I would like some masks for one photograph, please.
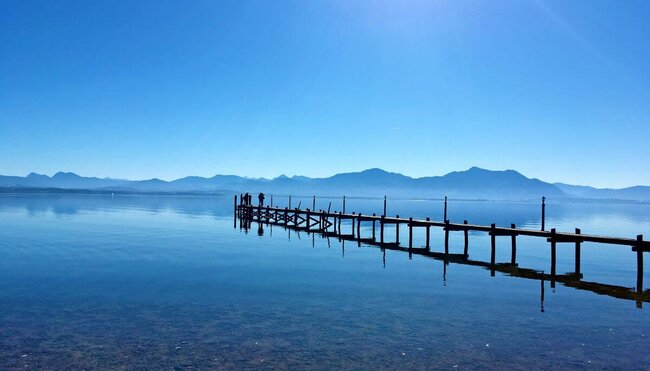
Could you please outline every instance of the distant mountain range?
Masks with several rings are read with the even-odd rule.
[[[338,174],[325,178],[312,178],[301,176],[288,177],[283,175],[273,179],[243,177],[232,175],[218,175],[208,178],[192,176],[170,181],[155,179],[136,181],[120,179],[85,177],[72,173],[60,172],[51,177],[46,175],[31,173],[25,177],[15,176],[0,176],[0,192],[48,190],[86,190],[96,192],[167,193],[264,192],[268,194],[337,196],[342,195],[373,197],[387,195],[393,197],[438,198],[444,195],[454,198],[504,200],[522,200],[539,199],[542,195],[551,198],[609,199],[636,201],[650,201],[650,186],[639,186],[620,189],[602,189],[558,183],[552,184],[536,179],[528,178],[514,170],[494,171],[473,167],[465,171],[452,172],[443,176],[437,176],[414,178],[378,169],[369,169],[364,171]]]

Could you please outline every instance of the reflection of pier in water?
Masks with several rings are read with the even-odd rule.
[[[235,223],[240,218],[240,228],[250,229],[254,221],[258,223],[258,234],[263,234],[263,224],[281,226],[287,229],[316,234],[328,239],[332,237],[344,242],[350,241],[380,248],[385,254],[385,250],[400,251],[413,255],[418,255],[441,261],[446,265],[452,263],[482,267],[490,271],[492,276],[499,272],[515,277],[542,281],[542,299],[543,297],[543,281],[549,281],[552,288],[558,282],[566,286],[588,291],[621,299],[634,300],[640,309],[642,302],[650,302],[650,290],[643,290],[643,267],[642,252],[650,250],[650,241],[643,241],[642,235],[635,239],[582,235],[578,228],[575,233],[561,233],[554,231],[519,229],[512,224],[510,228],[477,225],[451,223],[447,220],[443,222],[406,218],[356,214],[346,214],[342,212],[318,211],[272,207],[262,207],[246,205],[238,205],[235,197]],[[581,242],[592,242],[631,246],[633,251],[637,253],[637,287],[633,288],[594,282],[583,281],[580,269]],[[517,235],[545,237],[551,246],[551,265],[550,273],[526,268],[520,268],[516,262],[517,245],[516,240]],[[469,259],[468,231],[478,231],[487,232],[491,237],[491,262],[478,261]],[[564,274],[556,274],[556,243],[575,243],[575,271]],[[511,261],[507,263],[496,263],[496,236],[511,236]],[[431,227],[442,227],[445,233],[444,252],[433,252],[430,248],[430,231]],[[462,231],[464,235],[463,254],[449,253],[449,231]],[[421,227],[426,228],[425,247],[415,247],[413,243],[413,227]],[[400,246],[399,224],[408,225],[408,247]],[[385,225],[395,224],[395,242],[386,242],[384,236]],[[371,223],[371,237],[361,237],[361,222]],[[352,221],[346,228],[350,228],[350,233],[343,233],[342,221]],[[379,225],[379,239],[377,239],[377,225]]]

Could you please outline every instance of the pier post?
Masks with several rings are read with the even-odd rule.
[[[412,249],[413,245],[413,227],[412,223],[413,219],[411,216],[409,219],[409,249]]]
[[[398,220],[395,224],[396,228],[396,242],[399,247],[399,222]],[[399,219],[399,215],[396,215],[396,219]]]
[[[495,227],[496,229],[495,223],[491,224],[491,230],[490,234],[491,238],[491,264],[490,262],[491,268],[491,276],[494,276],[495,274],[496,243],[496,232]]]
[[[385,196],[384,195],[383,211],[383,215],[386,215],[387,211],[387,197]]]
[[[464,230],[464,255],[467,259],[468,255],[468,230],[466,227]],[[463,224],[468,224],[468,220],[464,220]]]
[[[314,194],[312,202],[312,210],[315,210],[315,205],[316,197]]]
[[[556,264],[556,229],[554,228],[552,229],[551,230],[551,287],[555,287]]]
[[[517,251],[516,236],[516,232],[514,231],[516,227],[514,223],[512,224],[511,225],[512,232],[511,239],[512,243],[511,252],[511,265],[516,265],[516,255]]]
[[[426,226],[425,246],[428,252],[430,249],[430,226],[428,223]],[[428,216],[426,219],[427,222],[431,220],[430,219]]]
[[[234,228],[238,227],[237,226],[238,209],[237,206],[237,195],[235,195],[234,198]]]
[[[448,255],[449,251],[449,220],[445,220],[445,228],[444,226],[445,234],[445,255]]]
[[[270,206],[273,207],[273,195],[270,195]]]
[[[636,289],[638,293],[642,293],[643,291],[643,250],[642,245],[643,239],[643,235],[637,235],[637,241],[638,243],[636,247],[637,259],[637,285]]]
[[[384,225],[385,215],[382,215],[380,219],[380,243],[383,244],[384,242]]]
[[[581,241],[577,240],[575,243],[575,273],[577,276],[578,281],[581,277]],[[575,234],[578,235],[581,233],[581,230],[578,228],[575,229]]]
[[[342,218],[343,212],[339,212],[339,216],[337,221],[338,223],[338,233],[341,234],[342,234],[341,225]]]
[[[292,197],[293,196],[289,195],[288,206],[289,209],[291,209],[291,203]]]
[[[351,220],[352,234],[353,239],[355,236],[355,218],[356,220],[355,216],[354,218],[355,212],[352,212],[353,217],[352,218]]]
[[[374,242],[376,238],[375,235],[375,231],[376,221],[374,217],[377,215],[374,213],[373,212],[372,229],[372,239]]]
[[[543,195],[542,200],[542,205],[541,222],[541,230],[544,231],[545,229],[545,198]]]
[[[342,202],[342,213],[345,214],[346,208],[346,197],[344,194]]]

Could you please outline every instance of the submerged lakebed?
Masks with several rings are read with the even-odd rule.
[[[354,243],[254,223],[248,232],[234,225],[232,197],[189,197],[77,195],[2,195],[0,205],[0,369],[130,368],[463,368],[645,368],[650,360],[650,302],[637,309],[635,302],[570,287],[497,273],[493,278],[484,268],[438,261],[415,255]],[[546,226],[567,232],[578,226],[583,233],[629,237],[650,233],[650,204],[552,203],[547,204]],[[636,282],[636,256],[627,247],[585,244],[582,249],[583,280],[631,288]],[[449,201],[449,220],[539,228],[540,216],[538,203]],[[518,263],[522,267],[549,272],[549,246],[543,239],[519,238]],[[442,220],[441,201],[389,201],[388,214]],[[470,236],[470,259],[490,261],[489,236],[474,232]],[[347,210],[381,214],[382,200],[348,199]],[[573,271],[573,252],[570,246],[558,245],[557,273]],[[432,251],[442,251],[443,231],[431,230]],[[509,243],[497,243],[497,262],[509,261]],[[454,233],[449,241],[453,252],[462,251],[462,233]],[[319,199],[317,207],[339,209],[340,200]],[[288,200],[276,197],[274,203],[283,207]],[[294,198],[293,202],[311,204],[311,200]]]

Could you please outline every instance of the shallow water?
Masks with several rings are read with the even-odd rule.
[[[256,224],[248,233],[234,225],[231,197],[177,197],[5,195],[0,198],[0,369],[125,368],[129,369],[250,368],[386,368],[528,369],[533,368],[647,368],[650,360],[650,302],[639,309],[636,302],[564,286],[497,273],[493,278],[485,268],[439,261],[402,252],[345,242],[264,225],[261,237]],[[568,232],[579,226],[583,233],[632,237],[644,233],[650,236],[650,205],[601,203],[548,203],[546,227]],[[636,283],[636,256],[626,247],[585,244],[582,250],[583,280],[633,288]],[[531,203],[503,203],[450,200],[448,215],[453,223],[466,219],[473,223],[540,228],[539,205]],[[518,241],[518,264],[523,267],[549,272],[549,245],[542,239],[521,237]],[[442,202],[389,200],[388,214],[442,219]],[[490,262],[489,236],[474,232],[470,237],[470,259]],[[347,199],[346,211],[381,212],[382,200]],[[560,244],[558,248],[558,273],[573,271],[573,246]],[[499,237],[497,244],[497,262],[510,261],[509,237]],[[341,210],[340,200],[318,199],[316,208]],[[451,234],[451,252],[462,252],[462,233]],[[432,230],[433,251],[442,251],[443,232]],[[292,199],[293,206],[311,207],[312,199]],[[423,231],[416,231],[415,244],[423,244]],[[275,203],[284,206],[288,200],[276,197]],[[386,240],[394,239],[394,232],[387,229]],[[361,233],[371,235],[367,225]]]

